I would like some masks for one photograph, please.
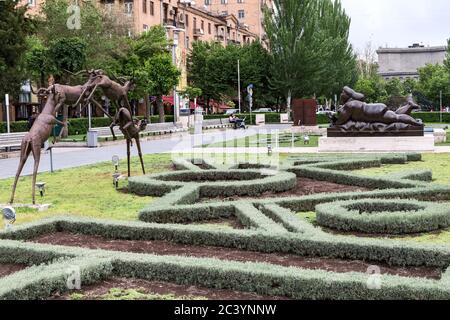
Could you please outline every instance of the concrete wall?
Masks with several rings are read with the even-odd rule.
[[[388,78],[393,76],[402,77],[414,77],[418,76],[417,69],[428,64],[442,64],[446,56],[447,48],[443,46],[441,47],[408,48],[406,49],[381,49],[377,51],[379,67],[379,72],[383,77]]]

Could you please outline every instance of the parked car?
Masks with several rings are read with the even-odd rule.
[[[253,110],[254,113],[270,113],[275,112],[270,108],[261,108]]]
[[[226,110],[224,114],[230,116],[228,115],[232,115],[235,114],[239,112],[239,109],[229,109],[227,110]]]

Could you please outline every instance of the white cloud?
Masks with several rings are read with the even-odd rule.
[[[356,49],[362,50],[367,42],[371,41],[374,47],[384,46],[395,47],[406,47],[415,42],[433,46],[446,44],[446,40],[450,37],[450,1],[446,0],[341,0],[343,6],[352,20],[350,35],[350,39]]]

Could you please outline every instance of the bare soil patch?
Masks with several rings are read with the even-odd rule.
[[[262,262],[276,265],[297,267],[307,269],[316,269],[341,273],[356,272],[366,272],[369,266],[376,265],[380,267],[382,274],[388,274],[409,277],[416,277],[434,279],[440,279],[442,270],[438,268],[424,267],[406,267],[392,266],[376,262],[366,262],[362,261],[333,259],[310,257],[303,257],[291,254],[275,253],[263,253],[220,247],[187,245],[164,241],[119,240],[106,239],[100,236],[96,236],[59,232],[40,236],[31,241],[33,242],[57,245],[73,246],[94,249],[99,249],[140,253],[145,253],[161,255],[175,255],[208,258],[246,262]]]
[[[70,299],[70,295],[74,293],[82,294],[84,300],[95,300],[100,299],[112,289],[120,288],[123,289],[134,289],[144,293],[164,295],[171,294],[177,297],[190,297],[205,298],[211,300],[284,300],[288,299],[284,297],[264,296],[253,293],[249,293],[237,291],[217,289],[213,289],[195,286],[181,285],[166,282],[154,281],[130,278],[113,278],[106,281],[85,287],[81,290],[75,291],[61,295],[57,294],[50,298],[50,300],[66,300]]]
[[[343,185],[324,181],[320,181],[301,177],[297,177],[297,186],[291,190],[279,193],[269,192],[264,193],[257,198],[276,198],[280,197],[301,196],[324,193],[331,193],[360,192],[371,191],[371,189],[366,188],[362,187]],[[245,199],[254,199],[254,197],[248,197],[234,196],[230,197],[203,198],[201,201],[206,202],[229,201],[233,201]]]
[[[26,268],[27,267],[26,265],[18,264],[4,264],[0,263],[0,278],[7,276],[14,273],[22,270]]]

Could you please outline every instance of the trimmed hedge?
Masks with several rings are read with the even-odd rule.
[[[450,226],[450,206],[444,204],[397,199],[395,200],[365,199],[337,202],[317,205],[315,209],[317,222],[321,226],[344,231],[355,231],[374,234],[401,234],[425,232],[437,230]]]
[[[65,249],[77,253],[77,257],[55,261],[51,264],[32,267],[0,279],[0,299],[44,299],[55,293],[61,294],[67,292],[68,271],[75,267],[79,268],[82,286],[88,285],[114,277],[128,277],[158,281],[165,281],[185,285],[195,285],[218,289],[228,289],[267,295],[285,296],[297,299],[450,299],[450,282],[446,274],[439,281],[424,279],[382,275],[380,290],[371,289],[368,285],[370,278],[367,274],[359,272],[341,273],[277,266],[265,263],[239,262],[213,259],[173,256],[163,256],[83,249],[31,244],[21,244],[31,252],[39,247],[46,248],[50,247],[55,254],[61,254]],[[9,242],[10,247],[16,245]]]
[[[368,275],[359,272],[341,273],[284,267],[261,263],[243,263],[226,260],[149,255],[45,245],[1,240],[0,245],[0,258],[8,256],[31,263],[54,262],[49,265],[33,267],[0,279],[0,299],[42,299],[57,291],[65,292],[66,271],[68,266],[80,266],[83,284],[89,284],[112,276],[129,277],[172,282],[187,285],[200,285],[208,287],[253,292],[260,294],[279,295],[300,299],[450,299],[450,247],[446,245],[433,245],[387,239],[359,238],[329,234],[296,217],[293,212],[314,210],[317,204],[356,199],[375,199],[379,204],[389,198],[450,201],[450,186],[429,185],[411,178],[424,179],[428,174],[423,172],[416,178],[406,173],[384,181],[391,189],[282,198],[255,199],[210,203],[198,203],[198,199],[205,195],[204,186],[217,184],[216,197],[219,190],[234,193],[244,184],[268,180],[266,187],[283,188],[284,181],[296,178],[292,173],[282,172],[278,177],[285,175],[280,181],[273,180],[278,176],[245,181],[243,176],[260,178],[261,170],[198,170],[180,160],[177,166],[192,169],[182,180],[188,179],[197,182],[179,183],[179,172],[169,174],[158,180],[159,186],[151,184],[156,176],[134,178],[137,186],[142,183],[146,193],[159,193],[164,196],[144,208],[140,214],[141,219],[151,222],[129,222],[67,217],[49,219],[17,227],[8,232],[0,230],[0,239],[30,239],[42,234],[60,231],[100,236],[111,239],[150,240],[162,240],[185,244],[227,247],[251,251],[288,253],[297,255],[381,262],[401,266],[427,266],[447,269],[440,280],[432,280],[383,275],[381,289],[372,291],[367,285]],[[352,173],[338,169],[351,170],[362,166],[418,159],[417,155],[399,157],[393,155],[353,159],[319,159],[312,163],[295,158],[284,170],[326,170],[337,176]],[[177,224],[234,216],[250,229],[240,230],[210,229],[200,225],[187,225]],[[230,173],[239,179],[226,187],[222,181],[202,183],[203,178],[227,178]],[[262,191],[259,185],[243,187],[239,192]],[[394,187],[397,182],[403,187]],[[151,191],[153,186],[160,191]],[[335,164],[344,162],[342,166]]]
[[[129,188],[130,192],[141,195],[152,196],[161,196],[172,191],[188,185],[194,185],[198,187],[201,197],[216,197],[221,196],[226,197],[238,195],[256,196],[268,191],[277,192],[282,192],[292,189],[296,184],[296,177],[293,173],[284,172],[274,175],[265,175],[259,170],[248,170],[230,170],[226,171],[216,170],[188,171],[179,171],[152,175],[141,177],[133,177],[129,179]]]

